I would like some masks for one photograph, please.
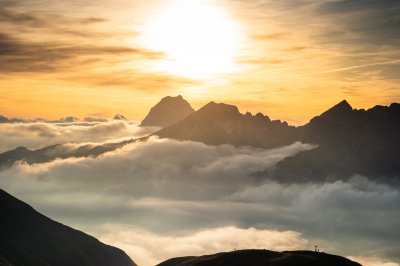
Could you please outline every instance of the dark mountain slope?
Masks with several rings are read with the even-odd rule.
[[[190,114],[194,112],[194,110],[187,101],[183,99],[181,95],[174,97],[169,96],[162,98],[162,100],[153,107],[152,107],[150,111],[143,121],[141,122],[141,126],[152,126],[165,127],[170,125],[184,118]]]
[[[73,229],[52,220],[35,211],[32,207],[6,193],[0,189],[0,265],[17,266],[69,266],[73,265],[80,266],[132,266],[136,265],[124,252],[114,247],[103,244],[96,239],[79,231]]]
[[[319,144],[319,147],[313,150],[303,152],[291,158],[286,159],[278,164],[276,174],[280,180],[291,180],[306,181],[319,179],[344,179],[356,174],[364,175],[378,181],[399,182],[400,176],[400,157],[397,153],[400,149],[400,104],[395,103],[389,106],[376,106],[368,110],[354,110],[347,102],[343,101],[318,117],[313,118],[309,123],[299,129],[299,137],[303,142]]]
[[[293,251],[277,252],[265,250],[239,250],[241,251],[236,251],[196,257],[184,257],[171,259],[157,265],[160,266],[267,266],[344,266],[360,266],[362,265],[342,257],[323,253],[308,251]]]
[[[219,103],[210,102],[199,110],[174,124],[168,127],[162,129],[154,134],[162,138],[171,138],[181,140],[186,140],[197,141],[212,145],[231,144],[237,146],[242,146],[247,145],[256,147],[269,148],[290,144],[295,141],[295,128],[288,126],[286,122],[272,121],[266,116],[260,113],[253,116],[249,113],[241,114],[236,106]]]

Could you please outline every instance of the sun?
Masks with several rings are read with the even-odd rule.
[[[162,60],[158,61],[155,67],[159,70],[168,72],[176,75],[195,78],[201,78],[212,75],[234,71],[236,66],[235,61],[239,53],[243,37],[238,22],[229,17],[228,12],[222,7],[208,0],[174,0],[167,3],[153,12],[143,30],[142,41],[147,49],[163,52],[166,57]]]

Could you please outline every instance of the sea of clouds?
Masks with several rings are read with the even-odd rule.
[[[0,153],[19,147],[25,147],[29,149],[36,149],[56,144],[73,143],[82,143],[89,142],[93,143],[104,142],[109,142],[115,140],[145,136],[157,130],[155,127],[139,127],[136,121],[111,120],[103,119],[97,122],[94,118],[87,121],[83,121],[61,122],[61,120],[53,121],[33,121],[6,123],[0,123]]]

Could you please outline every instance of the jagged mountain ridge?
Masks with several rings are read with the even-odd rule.
[[[318,116],[314,118],[307,124],[299,128],[300,141],[319,144],[318,148],[300,153],[295,156],[279,162],[276,168],[275,177],[282,181],[311,181],[319,177],[321,181],[328,179],[345,179],[357,174],[369,177],[377,181],[400,183],[400,158],[397,154],[400,146],[400,104],[394,103],[389,106],[376,106],[367,110],[360,110],[352,109],[348,103],[344,101]]]
[[[175,258],[166,261],[157,265],[158,266],[227,266],[225,265],[234,266],[263,266],[267,265],[276,266],[362,266],[357,263],[342,257],[319,252],[305,251],[291,251],[277,252],[266,250],[238,250],[240,251],[235,251],[195,257],[195,256]]]
[[[376,106],[367,110],[362,110],[353,109],[347,101],[342,101],[320,115],[311,119],[309,123],[299,127],[288,126],[286,122],[272,121],[266,116],[262,115],[241,114],[235,106],[219,104],[212,102],[180,121],[155,133],[158,137],[197,141],[212,145],[230,144],[238,146],[244,145],[265,148],[271,148],[291,144],[296,141],[307,143],[318,144],[317,148],[299,153],[295,156],[287,158],[279,163],[274,172],[262,173],[267,178],[274,178],[282,182],[305,182],[346,179],[356,175],[362,175],[375,180],[400,185],[400,157],[396,155],[400,147],[400,104],[394,103],[389,106]]]
[[[0,223],[0,265],[15,266],[47,266],[51,265],[64,266],[78,265],[82,266],[137,266],[122,250],[116,248],[102,243],[93,237],[54,221],[36,211],[29,205],[17,199],[0,189],[0,212],[1,216]]]
[[[253,115],[249,113],[241,114],[236,106],[220,103],[210,102],[199,110],[170,126],[162,129],[153,135],[163,138],[171,138],[181,140],[186,140],[197,141],[212,145],[231,144],[237,146],[250,146],[266,148],[271,148],[293,143],[295,140],[295,128],[290,126],[285,122],[277,121],[271,121],[269,117],[259,113]]]

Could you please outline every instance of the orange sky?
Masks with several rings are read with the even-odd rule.
[[[108,117],[120,112],[130,119],[142,119],[150,107],[163,96],[182,94],[196,109],[211,100],[238,105],[241,111],[262,112],[274,119],[286,120],[293,124],[301,124],[343,99],[347,99],[355,108],[369,108],[376,104],[388,104],[400,100],[399,72],[400,68],[399,22],[388,0],[372,7],[359,0],[348,6],[345,1],[336,2],[309,0],[300,1],[188,0],[167,0],[133,1],[124,0],[70,1],[66,3],[50,0],[27,1],[19,2],[7,0],[0,14],[0,114],[10,117],[40,117],[51,118],[96,115]]]

